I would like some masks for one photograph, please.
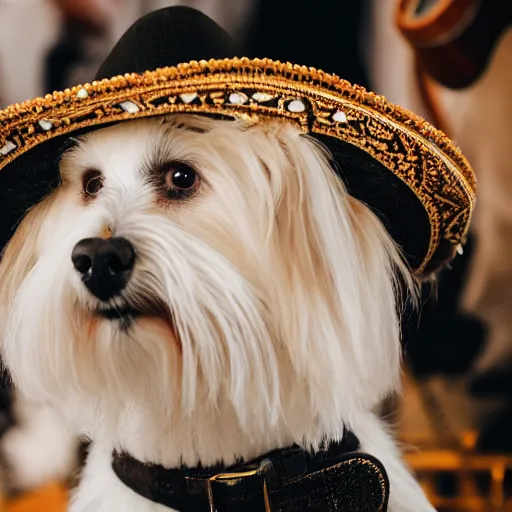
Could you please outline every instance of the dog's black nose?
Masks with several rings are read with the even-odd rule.
[[[113,238],[109,239],[97,238],[88,238],[80,241],[74,248],[72,254],[72,261],[76,270],[80,273],[85,286],[100,300],[107,301],[121,292],[129,280],[135,261],[135,251],[131,243],[124,238]]]

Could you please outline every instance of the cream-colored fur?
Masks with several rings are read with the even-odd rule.
[[[2,353],[17,386],[28,398],[51,404],[93,440],[93,450],[71,508],[72,512],[148,512],[162,509],[132,493],[116,480],[108,463],[112,449],[121,447],[139,459],[169,466],[232,463],[239,457],[253,458],[272,449],[296,443],[316,449],[324,438],[339,439],[345,425],[359,437],[362,448],[383,461],[391,481],[390,511],[397,512],[433,510],[404,464],[384,424],[370,411],[399,386],[400,356],[400,319],[395,295],[399,276],[413,289],[412,279],[388,233],[367,207],[350,197],[328,163],[328,155],[318,144],[287,123],[263,123],[249,127],[235,121],[218,121],[188,115],[123,123],[87,135],[61,159],[62,186],[30,212],[8,247],[0,266],[0,326]],[[118,322],[96,316],[99,302],[83,285],[70,260],[74,245],[83,238],[101,235],[107,228],[131,241],[137,252],[137,264],[122,297],[110,300],[113,306],[153,296],[167,307],[169,318],[140,317],[126,330]],[[198,170],[202,182],[196,194],[185,201],[167,200],[159,193],[154,161],[186,161]],[[88,168],[102,171],[105,185],[94,200],[83,202],[82,175]]]

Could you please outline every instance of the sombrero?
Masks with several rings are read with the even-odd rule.
[[[11,106],[0,112],[0,201],[2,212],[0,227],[0,247],[5,245],[23,215],[58,183],[58,161],[69,137],[119,122],[174,113],[192,113],[229,119],[243,118],[256,122],[283,120],[293,123],[325,145],[332,155],[333,165],[351,194],[369,206],[380,218],[418,276],[429,274],[451,259],[465,240],[475,201],[475,178],[471,167],[458,148],[441,132],[416,115],[359,86],[317,69],[261,58],[245,57],[231,37],[208,17],[191,8],[171,7],[145,15],[125,33],[101,66],[93,82]]]

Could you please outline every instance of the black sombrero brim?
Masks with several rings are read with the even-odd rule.
[[[452,257],[457,247],[464,243],[475,201],[475,179],[472,169],[457,147],[442,133],[417,116],[360,87],[318,70],[265,59],[234,58],[236,47],[230,37],[210,19],[193,9],[174,7],[151,13],[140,20],[124,35],[100,69],[97,81],[9,107],[0,113],[0,191],[3,211],[0,243],[6,243],[23,214],[53,187],[58,176],[58,159],[69,136],[116,122],[175,113],[192,113],[246,119],[254,122],[279,119],[293,123],[325,144],[332,153],[334,163],[351,194],[367,204],[380,217],[418,275],[433,271]]]

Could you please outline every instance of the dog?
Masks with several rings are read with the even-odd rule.
[[[76,429],[93,440],[89,455],[70,507],[71,512],[153,512],[169,510],[134,493],[118,480],[111,467],[112,450],[128,450],[136,458],[169,467],[233,464],[294,443],[315,452],[327,440],[340,440],[346,427],[358,437],[362,449],[384,464],[390,481],[389,511],[398,512],[434,510],[402,460],[388,425],[375,414],[380,402],[400,387],[400,316],[402,296],[416,297],[417,285],[400,252],[376,215],[364,204],[350,196],[332,168],[327,150],[292,124],[280,121],[252,122],[206,118],[188,113],[123,122],[73,138],[60,161],[60,186],[27,214],[9,243],[0,264],[0,321],[2,354],[20,392],[29,399],[52,405]]]

